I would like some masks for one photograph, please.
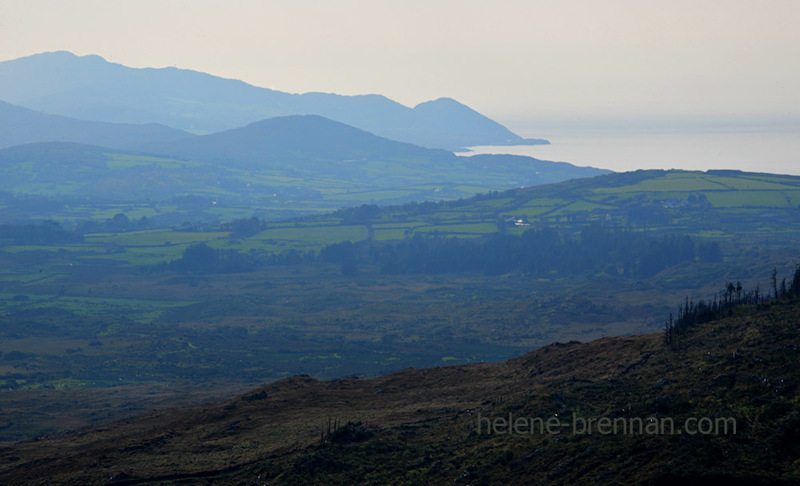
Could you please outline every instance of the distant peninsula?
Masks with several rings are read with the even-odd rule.
[[[455,151],[464,147],[483,145],[524,145],[547,143],[543,140],[522,138],[495,121],[451,98],[439,98],[410,108],[379,94],[348,96],[326,93],[293,94],[254,86],[239,80],[227,79],[200,72],[174,68],[132,68],[109,62],[96,55],[78,56],[69,52],[59,51],[38,54],[0,63],[0,100],[34,110],[85,120],[129,124],[155,123],[197,134],[207,134],[240,127],[268,118],[292,115],[317,115],[352,126],[389,139],[421,146]]]

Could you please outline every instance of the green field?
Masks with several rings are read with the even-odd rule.
[[[177,258],[191,243],[206,242],[214,247],[250,251],[283,252],[289,250],[316,251],[329,244],[347,241],[355,242],[373,238],[380,241],[411,238],[416,234],[435,234],[457,237],[474,237],[495,233],[508,218],[520,218],[532,228],[551,227],[570,229],[594,222],[617,227],[666,231],[687,231],[692,234],[725,239],[747,235],[759,236],[796,231],[800,199],[800,178],[789,176],[766,176],[759,174],[718,175],[710,173],[676,171],[623,174],[637,177],[630,183],[619,183],[615,175],[534,188],[523,189],[425,206],[391,206],[382,209],[368,221],[358,224],[349,224],[329,213],[286,222],[268,223],[262,231],[246,237],[236,237],[210,227],[204,231],[163,228],[120,232],[87,234],[82,244],[47,246],[7,246],[2,250],[13,253],[38,250],[52,252],[62,250],[136,266]],[[107,218],[122,213],[132,220],[154,214],[155,209],[118,205],[94,210],[97,214]],[[228,208],[208,209],[228,221],[252,216],[255,210]],[[711,230],[703,221],[728,221]],[[526,227],[507,226],[507,231],[522,232]],[[89,211],[84,207],[75,207],[76,211]],[[308,208],[312,213],[322,208]]]
[[[89,235],[86,239],[88,243],[103,244],[114,244],[127,247],[134,246],[169,246],[173,244],[177,244],[207,241],[228,237],[228,233],[216,232],[188,232],[176,231],[168,229],[137,231],[113,234],[99,234]]]

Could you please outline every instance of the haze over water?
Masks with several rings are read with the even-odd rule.
[[[800,121],[776,123],[684,124],[680,125],[651,122],[563,123],[549,124],[545,122],[509,124],[513,131],[525,137],[549,139],[551,145],[498,147],[490,146],[472,147],[473,153],[507,153],[530,156],[538,159],[567,162],[580,166],[590,166],[617,171],[631,171],[639,169],[683,169],[688,170],[735,169],[745,171],[800,175]]]

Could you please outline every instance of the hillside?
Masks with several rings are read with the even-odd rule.
[[[179,140],[141,146],[135,151],[64,142],[31,143],[0,149],[0,192],[0,207],[7,207],[0,221],[95,218],[110,205],[125,208],[133,214],[161,217],[167,226],[191,218],[205,223],[253,215],[272,220],[329,211],[347,206],[461,198],[484,192],[522,185],[543,184],[575,177],[588,177],[609,171],[521,157],[506,161],[503,157],[474,159],[456,156],[450,152],[393,141],[316,115],[295,115],[264,120],[247,126],[204,136],[181,136]],[[47,125],[40,116],[30,129],[48,137]],[[21,203],[19,197],[42,198],[40,204]],[[94,139],[112,145],[108,137],[72,137]]]
[[[47,142],[18,145],[0,150],[0,189],[22,197],[39,195],[49,198],[57,208],[59,200],[80,198],[86,206],[99,205],[112,201],[144,201],[148,198],[168,199],[183,193],[208,194],[217,192],[215,186],[220,178],[231,175],[229,171],[208,165],[141,155],[135,152],[70,142]],[[32,208],[39,218],[52,218],[58,216],[40,208]],[[95,198],[92,202],[84,198]]]
[[[90,428],[46,439],[19,443],[0,448],[0,481],[10,484],[179,484],[200,480],[221,484],[570,484],[578,481],[599,484],[666,484],[676,481],[724,481],[728,484],[788,484],[798,479],[800,424],[797,389],[800,378],[797,362],[800,306],[794,300],[738,307],[727,318],[690,328],[676,350],[665,346],[663,333],[602,339],[587,343],[556,343],[507,362],[405,370],[375,379],[348,378],[325,382],[301,375],[261,387],[224,403],[158,412],[106,426]],[[535,424],[531,419],[555,420],[564,426],[508,429],[508,418]],[[585,420],[606,418],[617,429],[598,425],[588,434]]]
[[[315,115],[291,115],[263,120],[243,127],[197,137],[143,146],[143,150],[176,158],[222,163],[254,169],[284,169],[288,167],[334,176],[362,179],[362,175],[353,170],[362,161],[400,161],[428,165],[432,171],[436,170],[435,164],[446,167],[458,160],[455,155],[444,150],[429,149],[380,137],[359,129]]]
[[[47,114],[0,101],[0,148],[38,142],[69,142],[103,146],[118,149],[128,149],[142,145],[182,139],[193,136],[190,133],[153,123],[144,124],[114,123],[79,120],[65,116]]]
[[[646,231],[688,231],[699,236],[716,237],[731,237],[774,228],[776,241],[800,226],[800,177],[796,176],[728,171],[639,170],[634,172],[615,173],[545,185],[510,190],[457,201],[445,201],[434,205],[388,208],[375,219],[434,219],[442,223],[459,219],[463,222],[465,214],[472,215],[472,221],[515,217],[535,226],[574,228],[593,222],[614,228],[640,229]]]
[[[371,225],[375,241],[428,235],[462,237],[481,237],[500,232],[519,234],[530,229],[555,229],[578,235],[585,226],[595,224],[610,230],[641,232],[646,235],[677,233],[734,244],[764,246],[791,246],[795,244],[800,226],[800,177],[796,176],[728,171],[649,170],[624,173],[616,173],[485,194],[459,200],[407,204],[380,208],[358,223]],[[320,226],[352,225],[356,209],[310,217],[294,225],[300,227],[292,234],[295,239],[313,235]],[[514,173],[515,156],[477,156],[470,158],[476,165],[496,168],[505,174]],[[365,232],[343,234],[341,240],[355,242],[367,239]],[[279,232],[269,230],[252,238],[274,240]],[[559,166],[548,164],[547,170],[553,171]]]
[[[542,140],[525,140],[494,121],[451,99],[440,99],[409,108],[380,95],[345,96],[323,93],[292,94],[253,86],[237,80],[225,79],[198,72],[174,68],[152,69],[135,69],[108,62],[98,56],[79,57],[67,52],[50,52],[0,63],[0,99],[37,110],[83,119],[122,123],[159,123],[195,132],[210,133],[243,126],[267,118],[298,114],[317,114],[392,139],[424,146],[454,150],[467,146],[537,143],[548,143]]]

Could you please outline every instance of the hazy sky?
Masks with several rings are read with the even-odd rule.
[[[174,66],[193,69],[289,92],[323,91],[344,94],[380,93],[409,106],[443,96],[452,97],[503,123],[519,119],[663,116],[800,116],[800,0],[397,0],[272,0],[0,0],[0,61],[46,51],[68,50],[78,54],[98,54],[111,61],[135,67]]]

